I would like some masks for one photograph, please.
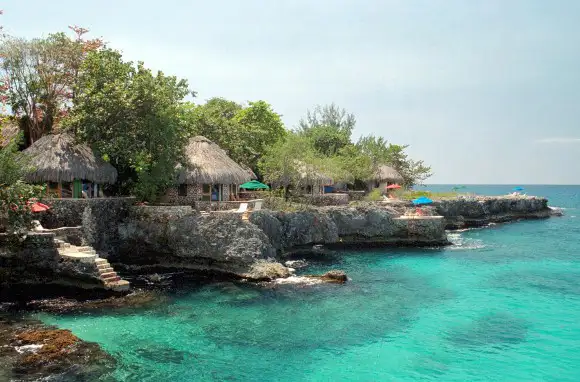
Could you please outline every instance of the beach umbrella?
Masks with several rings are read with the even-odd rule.
[[[523,191],[524,189],[524,188],[519,186],[517,187],[516,187],[512,190],[515,191]]]
[[[238,187],[241,188],[251,190],[268,190],[270,187],[256,180],[252,180],[241,185]]]
[[[393,185],[389,185],[384,188],[391,190],[389,189],[398,189],[403,188],[400,185],[396,184],[391,184]]]
[[[424,196],[422,196],[412,201],[414,205],[421,205],[432,204],[433,202],[432,200]]]

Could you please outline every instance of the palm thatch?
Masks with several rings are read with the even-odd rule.
[[[77,143],[71,135],[65,133],[45,135],[24,151],[30,158],[30,165],[34,170],[27,175],[26,180],[30,182],[71,182],[76,179],[89,181],[100,184],[115,183],[117,178],[117,170],[110,164],[95,155],[91,148],[85,145]]]
[[[228,185],[232,184],[237,185],[252,180],[252,175],[248,170],[237,163],[228,156],[226,152],[213,142],[202,136],[198,136],[190,139],[185,149],[185,154],[189,164],[188,168],[179,170],[178,180],[179,184],[221,184]]]
[[[13,139],[17,137],[20,131],[18,124],[14,122],[10,121],[0,127],[0,148],[7,146]]]
[[[376,176],[375,180],[379,181],[380,182],[403,182],[403,178],[397,170],[392,167],[385,165],[381,165],[378,170]]]

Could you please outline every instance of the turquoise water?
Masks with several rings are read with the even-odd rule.
[[[412,381],[425,380],[452,381],[579,381],[580,374],[580,186],[526,186],[527,193],[549,196],[551,205],[565,207],[566,217],[540,221],[521,222],[451,234],[454,246],[444,249],[400,250],[392,249],[363,252],[343,252],[327,263],[313,263],[306,272],[320,272],[330,269],[344,269],[352,280],[345,285],[291,286],[264,288],[228,283],[189,288],[171,295],[168,303],[155,308],[130,311],[102,311],[98,313],[40,317],[46,322],[70,329],[81,338],[99,343],[119,361],[114,377],[120,381]],[[507,193],[508,186],[471,186],[468,191],[489,194]],[[450,186],[431,186],[445,191]]]

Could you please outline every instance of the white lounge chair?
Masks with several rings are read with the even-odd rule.
[[[254,202],[254,206],[252,211],[257,211],[261,210],[263,201],[262,200],[258,200]]]
[[[237,213],[245,213],[247,211],[248,207],[248,203],[241,203],[238,209],[239,210],[233,210]]]

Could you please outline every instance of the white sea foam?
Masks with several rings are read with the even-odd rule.
[[[461,250],[478,249],[485,248],[486,246],[481,239],[466,238],[459,233],[449,233],[448,236],[449,241],[452,243],[452,246],[448,247],[448,249],[453,250]]]
[[[281,278],[274,280],[275,285],[276,284],[285,285],[291,284],[312,285],[319,284],[323,282],[319,279],[315,278],[311,278],[302,276],[292,276],[285,278]]]
[[[39,344],[29,344],[31,345],[16,346],[15,349],[17,352],[21,354],[26,353],[31,353],[29,352],[35,353],[41,348],[45,345]]]

